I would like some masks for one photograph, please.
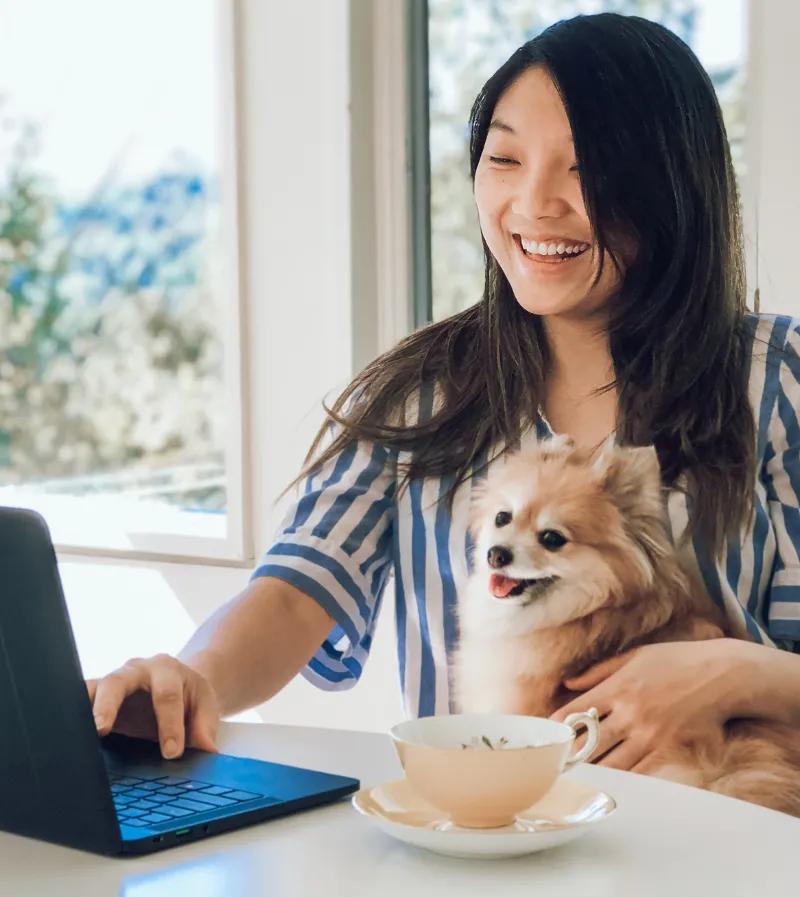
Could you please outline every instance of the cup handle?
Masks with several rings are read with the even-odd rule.
[[[599,722],[597,709],[592,706],[588,711],[570,714],[564,719],[564,723],[572,728],[577,735],[577,728],[583,727],[587,728],[587,742],[576,754],[567,759],[564,765],[565,770],[586,759],[590,756],[596,747],[599,739]]]

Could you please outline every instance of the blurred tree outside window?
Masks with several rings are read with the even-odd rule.
[[[718,94],[740,186],[744,172],[744,153],[746,84],[745,57],[746,5],[742,0],[537,0],[429,0],[429,79],[431,182],[431,235],[433,320],[440,320],[480,301],[483,289],[483,252],[469,175],[468,120],[471,105],[485,82],[516,48],[555,22],[575,15],[611,12],[641,16],[664,24],[691,46],[711,77]]]
[[[179,532],[192,514],[218,520],[224,530],[226,507],[223,321],[226,301],[221,275],[217,42],[218,0],[142,0],[108,3],[103,0],[0,0],[0,503],[16,504],[21,494],[102,499],[104,511],[143,508],[140,521],[159,517]]]

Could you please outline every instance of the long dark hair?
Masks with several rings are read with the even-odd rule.
[[[721,554],[725,537],[750,521],[755,464],[755,426],[748,398],[748,345],[742,236],[737,187],[721,111],[711,81],[690,48],[667,28],[639,17],[605,13],[559,21],[518,49],[484,86],[471,112],[471,172],[474,177],[497,100],[519,75],[534,65],[545,67],[557,87],[571,125],[585,204],[602,261],[607,255],[617,264],[614,246],[618,235],[633,237],[637,251],[610,303],[609,339],[618,393],[617,438],[621,444],[656,445],[665,487],[685,474],[691,510],[688,534],[700,531],[714,554]],[[308,453],[299,479],[320,467],[354,439],[368,439],[411,454],[403,468],[401,486],[417,476],[452,474],[453,488],[469,476],[473,464],[489,446],[514,446],[523,428],[535,420],[550,362],[540,317],[523,310],[484,241],[485,285],[482,300],[464,311],[417,330],[360,372],[325,413],[341,427],[335,439],[315,458],[329,424],[323,424]],[[425,385],[435,384],[440,401],[431,413],[419,420],[400,421],[397,411]]]

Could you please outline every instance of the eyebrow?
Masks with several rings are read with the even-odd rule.
[[[516,133],[512,127],[508,124],[500,119],[494,118],[491,122],[488,129],[489,130],[495,129],[507,132],[512,134]]]
[[[499,118],[494,118],[490,123],[487,131],[498,130],[516,135],[516,132],[511,125]],[[567,132],[562,136],[562,142],[574,143],[573,138],[571,133]]]

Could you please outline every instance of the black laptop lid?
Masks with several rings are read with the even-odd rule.
[[[52,543],[44,520],[32,511],[0,507],[0,829],[104,853],[120,853],[121,841],[101,750],[65,604]]]

